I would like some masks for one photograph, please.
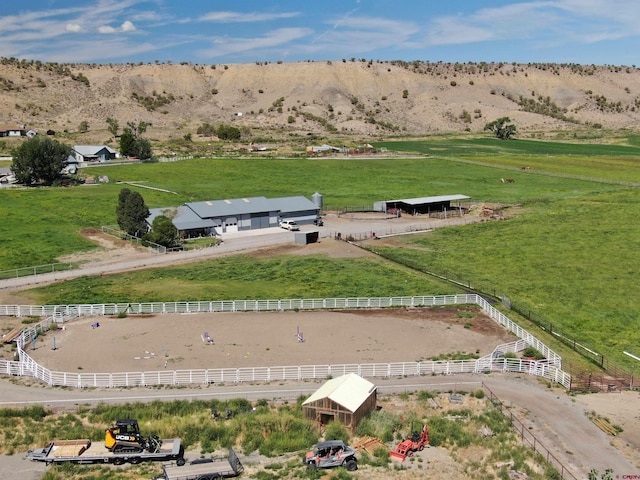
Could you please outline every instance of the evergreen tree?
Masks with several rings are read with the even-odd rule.
[[[116,212],[117,222],[121,229],[130,235],[137,237],[142,237],[148,230],[148,226],[145,220],[150,214],[149,210],[145,204],[143,198],[140,193],[131,190],[127,188],[123,188],[120,192]]]
[[[179,245],[180,241],[177,228],[176,228],[171,219],[164,215],[160,215],[153,219],[151,229],[145,237],[147,240],[166,247],[173,247]]]

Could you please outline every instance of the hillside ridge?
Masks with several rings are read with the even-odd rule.
[[[290,135],[318,135],[339,134],[369,136],[408,134],[417,135],[481,131],[486,123],[507,115],[516,123],[520,132],[539,132],[586,128],[635,129],[640,119],[640,72],[636,67],[590,66],[567,64],[468,63],[389,62],[356,60],[318,62],[234,64],[228,65],[172,64],[58,64],[4,58],[0,60],[0,124],[22,124],[34,129],[75,132],[82,121],[88,122],[91,134],[103,141],[109,140],[106,121],[109,117],[117,119],[122,127],[128,121],[153,123],[149,134],[159,139],[180,138],[189,134],[196,138],[196,128],[204,123],[232,123],[245,131]]]

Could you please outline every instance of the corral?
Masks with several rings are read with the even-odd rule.
[[[410,362],[430,359],[436,357],[447,358],[456,352],[479,356],[488,354],[499,344],[517,339],[477,307],[453,307],[332,311],[244,312],[224,313],[133,315],[125,318],[111,317],[83,317],[65,325],[65,329],[39,337],[36,350],[28,353],[41,365],[54,371],[79,372],[113,372],[293,365],[340,363]],[[206,333],[212,341],[203,341]],[[53,351],[53,335],[57,340]],[[297,333],[302,333],[302,342]]]

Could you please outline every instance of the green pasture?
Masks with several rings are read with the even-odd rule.
[[[474,139],[384,143],[387,148],[432,154],[425,158],[369,159],[197,159],[173,163],[97,167],[90,172],[110,177],[111,182],[99,185],[0,192],[1,234],[4,246],[0,253],[0,270],[55,261],[59,255],[94,248],[78,235],[79,229],[115,223],[114,209],[123,180],[176,193],[169,193],[126,185],[141,192],[149,207],[176,206],[186,201],[257,196],[271,197],[323,193],[326,207],[370,205],[376,200],[462,193],[475,200],[518,206],[515,218],[435,231],[429,234],[402,237],[402,246],[380,250],[384,256],[418,269],[443,273],[484,290],[504,294],[592,348],[629,367],[634,363],[622,353],[623,349],[639,355],[640,297],[635,294],[635,275],[640,269],[639,189],[614,183],[640,180],[638,138],[630,137],[625,145],[581,145],[513,140]],[[107,277],[87,278],[34,290],[27,294],[37,303],[82,303],[219,299],[371,296],[454,293],[454,288],[379,259],[331,259],[323,256],[262,258],[243,254],[191,265]],[[503,177],[514,177],[515,183],[500,183]],[[596,182],[572,177],[606,179]]]
[[[377,258],[331,259],[325,256],[280,256],[268,258],[261,258],[245,254],[239,254],[234,256],[202,261],[190,265],[153,269],[113,276],[87,277],[34,289],[29,292],[29,298],[37,304],[97,303],[112,302],[145,302],[252,299],[316,298],[452,294],[459,293],[459,289],[452,286]]]
[[[383,142],[375,145],[392,151],[424,154],[447,159],[512,169],[512,172],[502,175],[516,180],[530,182],[530,173],[592,178],[613,181],[640,183],[640,169],[638,165],[640,158],[640,140],[638,136],[629,136],[624,139],[625,144],[581,144],[562,142],[548,142],[515,139],[506,141],[493,138],[455,139],[438,139],[421,142],[409,141]]]
[[[508,169],[465,164],[441,158],[422,158],[417,159],[321,159],[196,159],[172,163],[151,163],[117,166],[92,167],[85,170],[88,175],[109,177],[109,183],[68,187],[19,190],[0,189],[0,234],[4,248],[0,250],[0,270],[54,263],[62,255],[94,248],[78,234],[84,228],[115,224],[115,209],[119,192],[124,187],[139,191],[150,208],[176,206],[191,201],[259,196],[271,197],[304,195],[310,198],[315,191],[323,194],[326,208],[371,205],[377,200],[461,193],[468,195],[475,201],[514,203],[545,199],[549,200],[615,190],[615,186],[544,175],[523,174],[512,184],[501,184],[501,177],[518,177]]]

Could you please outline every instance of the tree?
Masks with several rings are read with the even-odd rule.
[[[208,137],[216,135],[216,127],[209,123],[204,123],[198,127],[196,133],[203,136]]]
[[[136,146],[135,148],[136,139],[132,132],[130,128],[125,128],[120,138],[119,143],[120,151],[121,155],[126,156],[136,156]]]
[[[216,131],[217,136],[222,140],[239,140],[241,137],[241,131],[237,128],[230,125],[221,124]]]
[[[116,209],[117,222],[121,229],[130,235],[137,237],[142,237],[148,230],[146,219],[150,214],[149,210],[145,204],[144,200],[140,193],[131,190],[127,188],[123,188],[120,192]]]
[[[513,135],[517,133],[515,124],[511,123],[511,119],[508,117],[502,117],[498,119],[488,123],[484,126],[484,130],[493,132],[496,137],[500,139],[509,139]]]
[[[108,130],[114,138],[118,136],[119,124],[118,120],[109,117],[105,120],[108,125]]]
[[[170,218],[163,215],[156,216],[152,223],[150,230],[144,238],[154,243],[168,247],[173,247],[179,245],[180,241],[177,229]]]
[[[82,121],[81,121],[78,127],[78,131],[81,133],[85,133],[89,131],[89,125],[88,121],[84,120]]]
[[[72,151],[71,147],[58,142],[47,137],[35,136],[25,142],[13,151],[13,161],[11,169],[16,178],[17,182],[30,185],[40,182],[49,185],[63,177],[62,170],[66,164],[67,158],[71,155]]]
[[[141,135],[146,132],[147,128],[153,124],[149,122],[141,121],[136,124],[135,122],[129,121],[127,125],[136,139]]]

